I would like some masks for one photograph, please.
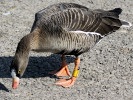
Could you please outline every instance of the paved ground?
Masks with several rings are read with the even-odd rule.
[[[54,84],[58,79],[49,75],[48,72],[55,69],[60,66],[60,56],[55,54],[47,53],[40,53],[30,52],[30,59],[28,67],[22,79],[18,89],[14,90],[11,88],[12,80],[9,72],[9,68],[10,64],[15,52],[17,44],[22,37],[29,33],[34,20],[34,13],[52,4],[60,2],[60,0],[0,0],[0,100],[132,100],[133,96],[133,26],[129,29],[122,29],[117,32],[106,37],[96,46],[89,52],[82,55],[81,58],[82,60],[80,64],[80,74],[74,86],[70,88],[63,88]],[[84,5],[90,8],[96,9],[100,8],[109,10],[117,7],[121,7],[123,9],[123,13],[121,14],[120,18],[127,20],[133,24],[133,0],[66,0],[62,0],[62,2],[73,2]],[[74,66],[73,62],[75,58],[68,56],[66,60],[70,63],[69,68],[72,73]]]

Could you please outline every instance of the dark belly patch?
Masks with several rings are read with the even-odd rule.
[[[55,54],[58,54],[69,55],[73,55],[77,56],[83,53],[84,52],[80,49],[74,49],[71,51],[63,50]]]

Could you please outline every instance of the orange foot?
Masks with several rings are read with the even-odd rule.
[[[70,73],[67,66],[69,66],[67,65],[63,67],[62,67],[60,71],[59,69],[51,72],[49,73],[58,77],[70,76]]]
[[[69,87],[73,86],[76,80],[76,77],[73,77],[69,79],[59,79],[57,83],[56,84],[56,85],[60,85],[66,88]]]

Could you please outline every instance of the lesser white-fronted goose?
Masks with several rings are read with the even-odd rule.
[[[122,11],[122,9],[120,8],[116,8],[112,10],[106,11],[100,9],[94,10],[88,8],[81,5],[76,4],[72,3],[62,3],[58,4],[52,5],[40,11],[35,14],[35,20],[30,33],[22,38],[18,44],[18,46],[13,60],[10,67],[12,78],[13,76],[13,88],[16,89],[19,83],[19,79],[23,74],[27,66],[29,58],[29,52],[31,51],[44,52],[50,52],[63,55],[62,56],[62,67],[59,71],[57,70],[50,73],[53,74],[57,76],[57,77],[66,76],[70,76],[70,73],[67,67],[68,66],[65,60],[65,55],[73,55],[76,57],[75,62],[75,67],[71,78],[69,79],[61,79],[55,84],[65,87],[69,87],[73,85],[76,80],[78,76],[79,70],[79,66],[80,60],[79,55],[90,50],[97,43],[105,36],[117,30],[122,26],[131,26],[131,23],[124,21],[119,19],[119,15]]]

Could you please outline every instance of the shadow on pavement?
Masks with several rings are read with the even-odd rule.
[[[54,78],[53,76],[49,74],[49,72],[57,69],[61,67],[61,56],[56,54],[51,54],[50,56],[44,57],[45,56],[41,57],[30,57],[29,59],[29,63],[25,72],[22,78],[36,78],[50,76],[48,77]],[[11,78],[10,71],[10,65],[13,58],[14,57],[0,57],[0,78]],[[67,55],[66,59],[68,63],[73,63],[74,61],[74,57],[68,56]]]
[[[0,90],[5,90],[3,91],[9,92],[9,91],[1,82],[0,85]]]

